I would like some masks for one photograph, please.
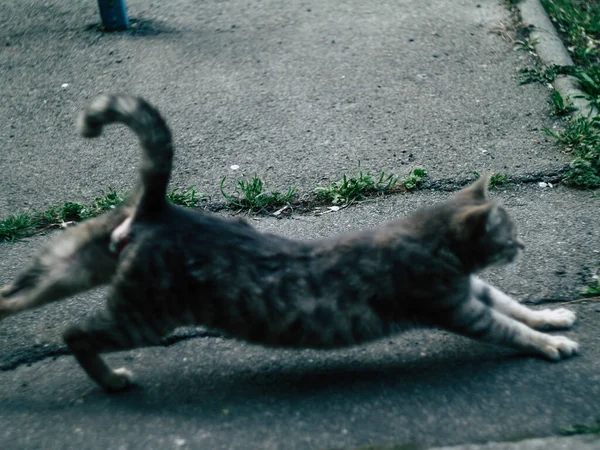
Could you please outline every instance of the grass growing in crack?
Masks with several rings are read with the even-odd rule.
[[[581,294],[585,296],[600,296],[600,278],[597,278],[595,282],[591,284],[587,287],[581,291]]]
[[[552,65],[539,68],[523,68],[519,70],[519,85],[527,84],[537,82],[544,84],[552,83],[560,72],[559,67],[561,66]]]
[[[167,200],[173,204],[190,208],[196,207],[201,200],[207,199],[207,196],[203,194],[197,192],[197,189],[195,185],[193,185],[185,189],[181,187],[178,187],[167,193]]]
[[[399,181],[399,185],[403,186],[406,189],[410,191],[419,188],[423,184],[428,175],[427,170],[420,168],[416,168],[410,172],[407,176]]]
[[[359,172],[354,176],[347,176],[345,173],[340,180],[333,182],[327,187],[319,186],[314,189],[318,199],[324,201],[330,202],[335,205],[347,203],[364,198],[368,194],[377,191],[383,191],[388,190],[398,182],[398,178],[391,175],[386,175],[383,170],[378,177],[374,177],[370,171],[364,172],[360,169],[360,162],[359,164]]]
[[[106,211],[114,208],[126,198],[127,194],[111,189],[88,204],[68,202],[52,206],[41,212],[12,215],[0,221],[0,241],[12,242],[52,227],[63,227],[72,222],[76,222],[97,216]],[[324,192],[316,198],[348,202],[373,191],[386,192],[398,187],[408,191],[421,186],[427,176],[425,169],[414,169],[408,176],[401,180],[391,175],[386,175],[383,171],[378,177],[374,177],[368,172],[360,172],[356,178],[345,177],[340,182],[332,183],[331,187],[321,188]],[[288,205],[297,199],[296,188],[292,186],[284,193],[266,191],[264,182],[255,175],[249,180],[242,179],[237,181],[233,193],[225,192],[225,177],[221,182],[220,189],[229,207],[258,211]],[[171,203],[190,208],[196,207],[200,201],[208,197],[197,192],[196,185],[186,188],[175,188],[167,194],[167,198]]]
[[[370,170],[363,172],[360,168],[360,162],[358,172],[353,176],[343,175],[342,179],[331,183],[329,186],[318,186],[314,191],[318,199],[322,201],[329,202],[335,205],[348,203],[365,198],[368,195],[375,193],[383,193],[390,192],[396,188],[400,187],[406,190],[412,190],[421,186],[427,177],[427,172],[423,169],[417,168],[410,172],[408,176],[402,179],[391,174],[387,174],[383,170],[377,175],[373,175]]]
[[[575,110],[573,103],[570,97],[565,98],[561,95],[559,91],[555,90],[554,89],[548,100],[550,104],[553,109],[553,115],[562,117],[566,116]]]
[[[520,40],[516,40],[514,43],[513,48],[516,50],[528,51],[535,54],[535,47],[539,42],[539,40],[527,37]]]
[[[489,188],[493,188],[501,186],[505,184],[509,181],[509,177],[508,174],[500,173],[495,173],[491,175],[488,185]]]
[[[600,115],[591,120],[584,117],[576,117],[569,120],[563,130],[556,132],[546,129],[543,130],[550,136],[566,147],[566,151],[570,153],[574,158],[570,165],[570,169],[564,178],[565,182],[570,185],[583,188],[595,188],[600,186]]]
[[[11,242],[27,234],[27,230],[34,226],[33,219],[30,215],[24,214],[12,215],[1,221],[0,222],[0,240],[5,241],[9,241]]]
[[[559,69],[559,73],[568,73],[577,78],[584,93],[583,98],[600,111],[600,3],[582,0],[541,0],[544,6],[555,23],[572,56],[577,67]],[[600,186],[600,118],[577,117],[569,120],[561,131],[555,132],[545,129],[546,133],[562,144],[573,157],[570,169],[563,179],[568,185],[584,188],[596,188]]]
[[[243,179],[237,180],[233,193],[226,193],[224,189],[226,178],[224,177],[221,182],[220,187],[221,192],[229,205],[235,207],[252,211],[259,211],[265,209],[274,208],[288,204],[294,200],[296,196],[296,189],[293,185],[283,194],[278,192],[270,191],[265,191],[265,186],[263,181],[257,176],[253,176],[249,181]]]
[[[111,189],[101,197],[97,197],[93,202],[88,205],[71,202],[66,202],[60,205],[54,205],[41,212],[30,214],[11,215],[5,219],[0,221],[0,241],[8,241],[12,242],[18,239],[32,235],[37,232],[48,227],[64,225],[65,222],[74,222],[97,216],[103,212],[113,208],[122,202],[124,198],[123,195]]]
[[[505,184],[509,182],[509,175],[504,173],[493,173],[490,177],[488,184],[488,188],[493,188],[498,187]],[[478,180],[481,176],[480,172],[475,171],[468,172],[473,175]]]
[[[111,188],[109,188],[108,192],[101,196],[96,198],[90,205],[82,205],[82,209],[80,215],[80,219],[85,219],[97,216],[104,212],[114,208],[124,201],[126,194],[118,192]]]
[[[570,435],[593,434],[600,434],[600,415],[597,416],[594,424],[590,425],[580,424],[576,424],[568,427],[561,430],[561,434],[566,435]]]
[[[578,78],[582,89],[585,93],[585,97],[597,108],[600,104],[600,2],[585,0],[542,0],[543,5],[553,21],[566,44],[569,51],[577,67],[573,75]]]
[[[562,36],[567,42],[568,48],[575,63],[580,66],[589,66],[600,63],[600,3],[588,0],[542,0],[543,5]]]
[[[581,87],[584,93],[583,97],[598,111],[600,111],[600,66],[594,66],[589,68],[577,70],[573,74],[579,81]]]

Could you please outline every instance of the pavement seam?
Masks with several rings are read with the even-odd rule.
[[[7,362],[0,364],[0,372],[5,372],[14,370],[23,365],[30,365],[50,358],[54,358],[71,354],[68,348],[65,344],[47,344],[43,346],[35,345],[28,348],[20,348],[17,353],[23,353],[23,356],[13,358]],[[168,347],[175,344],[189,340],[200,338],[213,337],[226,337],[218,332],[210,330],[196,330],[183,330],[175,333],[164,338],[160,347]]]
[[[365,193],[365,198],[370,198],[380,196],[404,195],[411,192],[437,191],[450,192],[458,191],[475,180],[472,176],[467,178],[443,178],[424,181],[422,185],[410,190],[393,190],[386,192]],[[513,175],[508,174],[509,180],[502,184],[529,184],[543,181],[558,184],[569,170],[568,165],[557,169]],[[316,208],[331,206],[330,202],[325,202],[317,199],[313,196],[313,192],[299,194],[297,200],[288,204],[291,208],[294,215],[311,215]],[[243,209],[234,209],[226,201],[213,201],[209,199],[204,201],[201,205],[189,208],[200,210],[214,212],[228,211],[235,214],[244,213]],[[53,228],[60,228],[60,224],[52,224],[29,232],[21,238],[31,237]],[[281,217],[268,210],[261,210],[247,213],[249,214]],[[348,206],[361,200],[348,202],[344,207]],[[84,220],[68,222],[75,224]],[[5,241],[0,242],[12,243],[12,240]]]

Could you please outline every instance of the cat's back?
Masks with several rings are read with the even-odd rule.
[[[163,243],[166,249],[184,254],[228,254],[232,255],[243,253],[251,254],[257,257],[263,254],[268,255],[273,253],[308,252],[312,246],[309,242],[304,242],[291,239],[278,235],[260,232],[243,218],[222,216],[208,212],[191,210],[170,205],[164,216],[148,227],[146,239],[154,240],[154,244]]]

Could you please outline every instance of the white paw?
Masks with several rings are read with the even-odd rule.
[[[569,310],[563,308],[553,309],[555,310],[548,309],[536,311],[536,315],[531,326],[541,329],[558,328],[568,328],[572,326],[576,320],[576,314]]]
[[[119,368],[114,370],[113,369],[110,379],[106,381],[103,387],[106,391],[111,392],[117,392],[125,390],[129,388],[133,385],[133,373],[125,368]]]
[[[547,341],[541,349],[544,355],[550,360],[557,361],[576,355],[579,351],[579,344],[576,342],[564,336],[553,336],[547,335]]]

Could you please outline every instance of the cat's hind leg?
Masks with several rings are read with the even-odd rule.
[[[517,320],[508,316],[480,301],[472,294],[467,301],[461,303],[453,309],[437,317],[438,324],[450,331],[482,341],[514,348],[526,353],[536,354],[551,360],[556,361],[570,357],[578,353],[578,344],[567,337],[551,335],[537,331]]]
[[[496,310],[525,324],[535,329],[563,329],[570,328],[576,320],[576,314],[568,309],[562,308],[553,309],[533,310],[523,305],[504,293],[498,289],[486,283],[477,277],[471,276],[471,289],[473,294],[480,300]]]
[[[119,310],[109,309],[100,311],[90,318],[83,325],[72,325],[63,333],[63,338],[79,363],[90,377],[107,392],[115,392],[125,390],[132,385],[132,373],[124,368],[113,370],[104,362],[100,355],[102,353],[111,352],[143,347],[160,345],[162,337],[172,331],[159,320],[153,320],[139,312],[132,310],[123,311],[121,307]]]

